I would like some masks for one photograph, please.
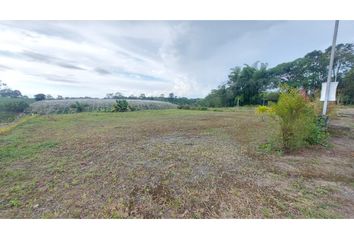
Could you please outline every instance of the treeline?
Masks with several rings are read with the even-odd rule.
[[[197,98],[193,98],[179,97],[175,96],[174,93],[169,93],[169,95],[165,97],[164,93],[159,96],[147,96],[143,93],[138,96],[133,95],[127,96],[126,96],[119,92],[115,92],[117,93],[107,93],[104,99],[130,99],[151,100],[169,102],[174,104],[184,106],[182,105],[195,106],[199,106],[202,99]],[[36,101],[49,100],[54,100],[75,99],[99,99],[86,96],[84,97],[64,97],[60,95],[58,95],[55,99],[52,95],[40,93],[33,96]]]
[[[151,100],[169,102],[177,105],[184,106],[182,105],[195,106],[199,106],[202,100],[203,99],[197,98],[193,98],[179,97],[174,94],[175,93],[169,93],[166,97],[163,93],[159,96],[147,96],[143,93],[138,96],[132,95],[128,96],[124,96],[122,93],[118,92],[114,93],[110,93],[106,94],[105,99],[132,99]]]
[[[279,88],[280,84],[286,84],[292,87],[300,88],[310,97],[318,96],[321,88],[321,84],[326,81],[327,78],[331,46],[324,51],[315,50],[307,54],[303,57],[290,62],[280,64],[273,68],[268,68],[267,64],[258,62],[252,65],[245,65],[242,67],[237,67],[233,68],[228,76],[228,81],[212,91],[200,104],[208,107],[231,107],[239,105],[246,105],[265,104],[269,101],[277,101]],[[333,68],[333,73],[332,80],[338,82],[337,97],[339,103],[346,104],[354,104],[354,44],[348,43],[347,44],[337,44]]]
[[[23,98],[21,97],[27,98],[27,96],[23,96],[21,92],[18,90],[13,90],[10,88],[4,83],[0,80],[0,97],[15,98]]]

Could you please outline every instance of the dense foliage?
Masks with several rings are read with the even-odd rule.
[[[183,105],[196,106],[200,105],[201,99],[197,98],[178,97],[173,93],[169,93],[168,97],[163,94],[159,96],[147,96],[143,93],[138,96],[131,95],[129,96],[125,96],[121,93],[119,92],[115,92],[117,93],[110,93],[106,94],[105,99],[123,99],[130,100],[128,99],[135,100],[145,100],[160,101],[169,102],[178,105],[182,106]]]
[[[7,85],[0,80],[0,97],[18,98],[22,97],[22,93],[18,90],[13,90],[7,87]]]
[[[28,109],[29,104],[33,102],[33,100],[26,98],[18,98],[0,97],[0,123],[13,121],[16,117],[16,116],[25,111]]]
[[[37,101],[41,101],[46,99],[46,95],[41,93],[39,94],[34,95],[34,99]]]
[[[280,120],[283,150],[287,152],[312,144],[319,144],[325,142],[326,136],[327,136],[325,131],[323,122],[317,117],[313,106],[307,98],[303,96],[299,90],[294,88],[283,88],[278,102],[272,106],[271,110]]]
[[[229,107],[241,105],[260,104],[266,104],[270,101],[277,101],[278,96],[276,92],[279,85],[285,83],[291,87],[302,88],[311,98],[320,91],[321,85],[327,79],[329,60],[331,50],[331,46],[324,51],[315,50],[302,57],[290,62],[280,64],[272,68],[267,68],[267,64],[257,63],[252,66],[246,65],[242,67],[234,67],[228,77],[228,81],[217,89],[212,90],[210,94],[202,101],[202,105],[210,107]],[[333,74],[332,79],[339,82],[337,93],[338,93],[338,101],[345,104],[350,104],[354,102],[353,90],[354,86],[354,44],[349,43],[345,44],[337,44],[336,51],[333,67]]]
[[[127,112],[129,110],[129,106],[128,102],[124,99],[122,100],[116,100],[116,102],[117,103],[113,104],[112,112]]]

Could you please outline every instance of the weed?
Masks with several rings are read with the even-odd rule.
[[[11,199],[9,202],[10,206],[13,207],[18,207],[22,204],[21,203],[18,199]]]

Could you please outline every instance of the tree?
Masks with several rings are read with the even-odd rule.
[[[108,99],[112,99],[114,95],[113,93],[107,93],[105,98]]]
[[[46,96],[47,101],[48,100],[53,100],[54,98],[52,95],[48,94]]]
[[[342,90],[340,93],[340,97],[345,104],[353,104],[354,102],[354,68],[344,77],[342,85]]]
[[[169,93],[169,97],[170,99],[174,99],[174,93]]]
[[[212,90],[212,91],[205,99],[205,105],[212,107],[229,107],[242,104],[258,104],[262,101],[261,93],[266,90],[269,83],[268,73],[266,64],[257,62],[251,66],[246,64],[244,67],[236,67],[232,69],[228,77],[229,79],[227,83],[220,86],[216,90]]]
[[[340,44],[336,45],[336,48],[332,72],[334,81],[342,82],[340,81],[343,80],[345,74],[351,70],[353,68],[354,64],[354,44],[350,43],[346,43],[348,44]],[[328,64],[329,60],[332,47],[330,47],[325,50],[324,54]]]
[[[41,101],[46,99],[46,95],[41,93],[34,95],[35,100],[37,101]]]
[[[283,63],[269,70],[269,74],[271,78],[271,82],[273,86],[277,86],[280,83],[285,83],[292,87],[303,88],[308,94],[312,95],[321,88],[321,84],[326,81],[328,71],[331,46],[324,51],[324,52],[317,50],[311,52],[307,54],[302,58],[299,58],[291,62]],[[336,52],[333,67],[333,80],[339,82],[338,91],[341,92],[343,87],[342,82],[345,76],[354,66],[354,44],[338,44],[336,47]]]
[[[0,80],[0,90],[4,87],[8,86],[6,84],[1,81],[3,80]]]
[[[57,100],[63,100],[63,96],[59,95],[57,96]]]
[[[119,92],[116,92],[112,98],[117,99],[124,98],[123,94]]]
[[[18,90],[12,90],[9,88],[4,88],[0,90],[0,96],[5,97],[15,98],[22,97],[22,95],[20,91]]]
[[[139,97],[139,98],[144,99],[146,98],[146,95],[143,93],[141,93]]]

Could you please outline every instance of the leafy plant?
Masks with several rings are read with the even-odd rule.
[[[11,207],[19,207],[21,203],[20,202],[18,199],[11,199],[9,202]]]
[[[81,103],[77,101],[75,103],[71,105],[71,108],[75,109],[77,113],[78,112],[79,114],[79,112],[83,112],[88,105],[83,103]]]
[[[23,101],[13,101],[11,102],[5,103],[2,107],[5,111],[10,112],[20,113],[25,111],[29,106],[29,104],[27,102]]]
[[[266,106],[258,106],[256,109],[256,114],[260,116],[261,116],[262,121],[264,121],[264,116],[270,112],[271,110],[271,108]]]
[[[324,142],[326,138],[325,130],[318,121],[312,104],[302,95],[298,89],[283,86],[278,103],[272,106],[272,111],[280,120],[281,127],[282,143],[284,151],[287,152],[312,144],[316,144]]]
[[[127,112],[129,110],[129,106],[127,101],[125,100],[116,100],[116,103],[113,105],[112,112]]]

